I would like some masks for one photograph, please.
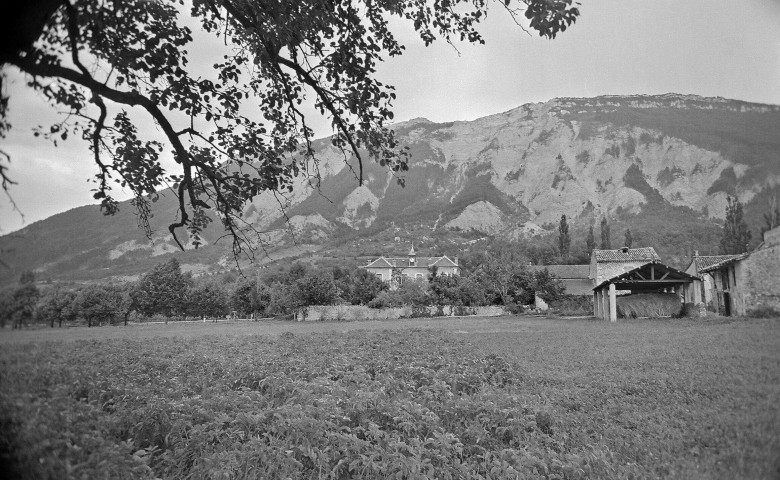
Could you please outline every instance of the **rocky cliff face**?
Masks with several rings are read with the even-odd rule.
[[[678,218],[703,220],[724,217],[727,195],[737,195],[743,203],[758,202],[771,191],[780,191],[780,107],[723,99],[671,94],[658,96],[613,96],[584,99],[564,98],[528,105],[473,121],[438,124],[419,118],[394,126],[400,139],[409,147],[412,158],[402,189],[395,176],[371,161],[364,165],[365,184],[361,186],[341,154],[325,139],[317,142],[319,163],[310,170],[319,172],[321,181],[315,184],[311,176],[302,176],[292,194],[286,196],[260,195],[246,208],[245,217],[259,230],[269,232],[264,239],[273,246],[289,245],[293,236],[298,243],[322,245],[343,243],[344,239],[390,232],[395,236],[418,229],[505,236],[508,240],[547,233],[540,226],[555,224],[563,214],[586,225],[603,216],[623,219],[655,212],[655,225],[665,223],[664,212],[677,207]],[[124,204],[121,216],[102,218],[96,208],[84,207],[44,220],[0,240],[12,273],[29,269],[63,276],[70,272],[119,271],[129,274],[143,271],[174,250],[160,225],[153,245],[136,230],[130,207]],[[183,261],[197,271],[208,270],[210,264],[228,265],[226,248],[214,244],[221,232],[206,235],[207,246],[186,255]],[[157,204],[157,219],[167,220],[176,205],[166,200]],[[692,249],[700,238],[689,239]],[[695,236],[691,230],[680,235]]]
[[[604,97],[589,99],[557,99],[541,104],[531,104],[474,121],[436,124],[421,118],[397,125],[396,130],[411,148],[413,158],[405,189],[398,188],[392,175],[370,165],[367,186],[360,186],[332,151],[323,157],[324,180],[321,189],[327,200],[310,187],[300,189],[286,206],[293,215],[322,214],[328,220],[357,230],[382,222],[425,222],[461,230],[473,229],[493,234],[527,220],[539,225],[558,221],[562,213],[573,219],[586,213],[595,217],[641,212],[644,205],[656,202],[687,207],[708,217],[723,218],[727,195],[735,195],[747,203],[759,192],[780,184],[780,108],[723,99],[671,94],[660,96]],[[272,226],[282,215],[267,198],[260,198],[255,203],[265,214],[254,218],[262,227]]]

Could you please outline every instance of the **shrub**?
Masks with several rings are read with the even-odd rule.
[[[549,305],[551,312],[558,315],[570,316],[585,315],[592,315],[593,311],[593,301],[592,296],[574,295],[563,295],[555,300],[550,302]]]
[[[753,318],[780,318],[780,311],[772,307],[763,305],[756,308],[747,310],[747,316]]]

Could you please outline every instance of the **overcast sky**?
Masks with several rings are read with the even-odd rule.
[[[381,80],[396,86],[398,98],[393,109],[398,122],[421,116],[435,121],[469,120],[514,108],[525,103],[543,102],[556,97],[586,97],[611,94],[658,94],[670,92],[724,97],[754,102],[780,104],[780,0],[582,0],[581,15],[575,26],[551,41],[526,34],[514,24],[500,8],[492,9],[483,30],[486,46],[458,45],[459,52],[443,42],[425,48],[406,25],[398,24],[396,32],[407,48],[404,56],[386,62],[380,69]],[[86,144],[72,139],[56,148],[32,135],[32,127],[56,118],[49,107],[23,85],[23,78],[9,71],[10,119],[14,126],[7,138],[0,140],[0,148],[12,157],[10,176],[20,184],[10,190],[25,219],[13,210],[6,196],[0,197],[0,235],[77,206],[93,203],[88,180],[96,171]],[[325,121],[313,123],[322,137],[330,134]]]

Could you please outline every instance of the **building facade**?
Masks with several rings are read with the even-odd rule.
[[[711,296],[719,312],[726,315],[744,316],[760,310],[780,312],[780,226],[764,233],[764,241],[752,252],[739,255],[701,269],[700,274],[710,275],[711,280]]]
[[[652,247],[630,248],[624,247],[619,249],[609,250],[594,249],[591,254],[590,273],[589,275],[592,282],[591,288],[601,284],[606,280],[630,271],[641,266],[651,262],[661,262],[660,257]]]
[[[702,270],[717,264],[734,259],[739,255],[723,255],[701,256],[696,251],[684,273],[697,277],[694,281],[690,289],[686,291],[685,303],[701,304],[710,305],[714,305],[713,298],[713,279],[711,275],[702,275]]]
[[[460,274],[460,270],[457,256],[452,259],[446,256],[436,257],[418,257],[415,252],[413,245],[406,257],[381,257],[362,267],[384,282],[388,282],[392,280],[395,271],[397,275],[411,279],[425,279],[429,276],[431,267],[436,267],[437,275],[451,276]]]

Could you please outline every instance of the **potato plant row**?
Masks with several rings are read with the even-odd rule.
[[[556,413],[531,390],[521,366],[469,346],[461,336],[433,331],[402,331],[389,333],[356,332],[346,335],[296,336],[288,333],[276,339],[257,337],[209,337],[145,341],[98,341],[11,347],[4,353],[0,383],[0,450],[4,466],[21,478],[213,478],[376,479],[615,478],[640,474],[637,465],[620,464],[604,442],[569,444],[556,423]]]

